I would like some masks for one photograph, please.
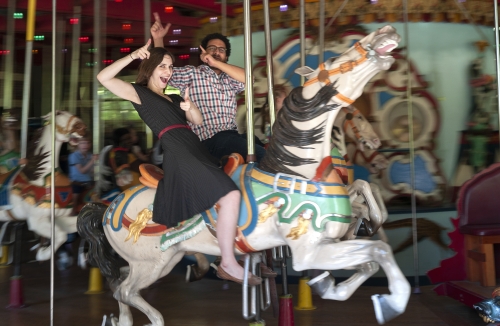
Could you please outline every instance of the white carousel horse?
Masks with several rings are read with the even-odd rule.
[[[336,149],[332,149],[332,162],[336,168],[342,169],[348,180],[348,188],[351,186],[353,173],[352,166],[352,162],[348,160],[348,151],[346,145],[346,137],[355,141],[355,145],[350,145],[362,152],[375,150],[380,147],[381,143],[380,139],[374,130],[371,124],[361,112],[353,106],[348,106],[340,109],[335,119],[331,135],[331,144]],[[355,239],[358,233],[358,229],[361,225],[357,223],[358,219],[370,220],[368,213],[369,209],[366,205],[362,196],[358,196],[356,192],[352,192],[352,215],[354,218],[351,224],[350,231],[346,234],[345,239]],[[195,253],[196,264],[188,265],[186,277],[186,282],[191,282],[199,280],[208,272],[210,265],[205,255]],[[388,216],[387,210],[378,186],[370,183],[370,187],[381,213],[382,221],[385,222]],[[379,235],[384,242],[388,242],[382,229],[379,229]],[[387,166],[388,162],[382,154],[380,154],[385,161]],[[363,234],[366,236],[372,236],[372,234]]]
[[[252,165],[242,165],[233,175],[233,180],[240,183],[243,198],[239,224],[235,253],[240,254],[286,245],[290,246],[293,256],[293,268],[298,271],[310,269],[330,270],[355,268],[356,272],[349,280],[335,285],[328,276],[321,275],[310,282],[324,299],[347,300],[360,285],[382,267],[388,278],[390,294],[372,296],[377,320],[382,324],[404,312],[410,295],[410,286],[394,259],[390,246],[381,241],[361,240],[339,241],[347,231],[352,218],[349,194],[343,183],[311,180],[319,173],[316,169],[324,158],[330,159],[330,134],[339,106],[346,106],[360,94],[366,82],[379,71],[389,68],[394,59],[387,53],[397,46],[400,38],[392,27],[387,26],[369,35],[335,61],[328,60],[325,65],[330,70],[342,66],[340,77],[334,74],[330,75],[330,84],[338,79],[337,88],[324,86],[325,80],[294,89],[287,98],[275,124],[271,141],[265,157],[257,168]],[[175,227],[159,225],[151,221],[155,190],[145,186],[138,186],[121,193],[109,207],[101,204],[87,204],[80,213],[77,224],[80,235],[89,241],[89,259],[98,266],[108,280],[120,307],[118,325],[132,325],[131,305],[147,315],[153,326],[165,325],[162,315],[141,297],[140,290],[168,274],[187,252],[198,252],[211,255],[220,255],[220,249],[212,232],[215,225],[216,212],[215,207]],[[376,227],[380,213],[370,192],[360,187],[352,186],[352,192],[365,191],[372,221]],[[129,272],[121,271],[111,248],[129,263]],[[270,171],[274,161],[279,156],[278,171]],[[331,170],[328,178],[336,172]],[[270,162],[262,164],[267,158]]]
[[[13,171],[0,175],[0,221],[26,220],[29,229],[37,234],[46,238],[51,238],[51,211],[50,207],[51,197],[51,169],[52,163],[50,157],[53,137],[50,124],[46,124],[40,131],[39,138],[32,142],[27,155],[27,163],[24,167],[19,166]],[[76,233],[76,216],[71,216],[72,208],[72,192],[70,180],[59,171],[59,155],[62,142],[73,142],[85,134],[86,127],[81,119],[65,111],[57,111],[55,120],[56,124],[55,147],[54,146],[55,156],[54,168],[56,172],[55,181],[55,215],[56,219],[54,236],[56,249],[66,241],[68,233]],[[35,258],[40,261],[50,259],[51,247],[40,247]],[[44,117],[48,122],[50,114]]]

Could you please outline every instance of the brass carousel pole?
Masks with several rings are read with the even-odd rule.
[[[248,152],[246,159],[247,163],[255,162],[256,160],[254,141],[254,120],[253,113],[254,109],[253,102],[253,91],[252,56],[252,43],[251,20],[251,6],[249,0],[244,0],[244,40],[245,62],[245,102],[247,110],[247,142]]]
[[[21,149],[20,158],[26,158],[27,146],[28,141],[27,137],[28,127],[28,120],[30,100],[31,80],[33,49],[34,32],[36,8],[36,0],[29,0],[28,3],[27,13],[26,32],[25,66],[23,90],[23,98],[21,122]]]
[[[50,272],[50,325],[54,326],[54,281],[55,241],[55,179],[56,151],[54,151],[56,141],[56,137],[52,137],[51,144],[51,182],[50,195],[51,201],[50,205],[51,213],[51,249]],[[52,0],[52,59],[51,98],[51,131],[52,135],[56,135],[56,122],[55,118],[56,106],[56,41],[57,37],[56,20],[56,0]]]
[[[406,52],[407,74],[407,94],[408,114],[409,136],[410,169],[411,187],[411,199],[412,221],[413,248],[414,268],[414,274],[415,272],[414,280],[415,284],[413,293],[420,293],[419,280],[419,267],[418,244],[416,209],[415,182],[415,166],[414,161],[415,157],[414,142],[413,117],[412,100],[412,90],[409,54],[409,44],[408,7],[407,0],[404,0],[403,5],[404,24],[405,28]]]
[[[499,33],[498,28],[499,30],[498,11],[498,4],[496,0],[494,0],[494,5],[495,25],[495,29],[494,27],[495,35],[495,46],[496,62],[497,80],[497,84],[499,79],[500,73],[500,56],[499,52],[500,50]],[[499,127],[500,125],[500,96],[498,93],[498,87],[497,89],[497,101],[499,113],[498,117],[499,119]]]
[[[266,62],[267,62],[266,71],[267,75],[268,93],[268,101],[270,118],[270,122],[271,128],[274,123],[276,113],[275,111],[274,88],[273,58],[272,57],[272,42],[270,22],[269,4],[269,0],[263,0],[265,36]]]

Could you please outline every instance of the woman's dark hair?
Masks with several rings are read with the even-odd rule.
[[[132,145],[131,142],[130,131],[128,128],[124,128],[122,127],[123,128],[118,128],[113,131],[113,143],[114,147],[123,147],[128,148]]]
[[[226,58],[229,58],[231,51],[231,47],[229,39],[225,36],[219,33],[215,33],[205,36],[201,42],[201,46],[206,50],[207,46],[209,41],[214,39],[218,39],[224,42],[226,47]]]
[[[155,47],[150,50],[150,55],[149,59],[145,59],[140,63],[139,67],[139,71],[136,80],[136,84],[144,86],[147,86],[149,79],[156,68],[162,61],[165,55],[167,55],[171,57],[173,63],[175,62],[175,58],[169,51],[162,47]]]

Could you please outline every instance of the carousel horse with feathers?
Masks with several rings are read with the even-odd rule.
[[[355,193],[364,197],[369,208],[370,225],[376,230],[383,220],[370,189],[355,181],[348,190],[331,164],[321,164],[330,160],[330,136],[335,118],[340,108],[351,104],[361,93],[366,83],[381,70],[388,70],[394,61],[390,53],[398,44],[400,37],[390,25],[371,33],[337,58],[328,60],[315,70],[305,67],[295,70],[309,79],[305,86],[294,89],[286,99],[273,127],[273,136],[265,156],[256,168],[255,164],[241,165],[232,174],[233,180],[240,186],[242,198],[234,253],[240,255],[286,245],[290,247],[293,257],[293,268],[298,271],[313,269],[325,270],[352,269],[356,271],[347,281],[336,284],[327,272],[308,282],[324,299],[347,300],[360,285],[382,267],[387,275],[390,293],[372,296],[377,321],[382,324],[404,312],[410,295],[410,285],[396,263],[389,245],[381,241],[363,240],[341,240],[346,233],[352,220],[350,195]],[[186,253],[197,252],[216,256],[221,254],[214,232],[217,218],[217,205],[177,225],[159,225],[152,221],[155,179],[151,174],[143,173],[144,185],[133,187],[120,194],[109,207],[100,203],[86,205],[79,215],[77,225],[80,235],[89,241],[89,260],[98,266],[107,279],[120,307],[119,319],[112,321],[120,325],[132,325],[131,305],[145,313],[154,326],[164,325],[163,315],[141,297],[140,292],[158,279],[167,275]],[[119,261],[113,254],[113,249],[129,263],[128,270],[120,269]]]
[[[27,156],[27,164],[23,166],[18,166],[13,170],[0,176],[0,221],[9,221],[26,220],[30,230],[43,237],[48,238],[52,237],[51,218],[51,170],[52,164],[50,155],[53,149],[55,156],[54,168],[55,172],[55,229],[54,234],[55,250],[67,240],[67,234],[76,232],[76,222],[77,216],[72,215],[73,204],[71,183],[68,177],[59,170],[59,155],[62,143],[67,142],[76,145],[75,140],[84,136],[87,128],[81,119],[65,111],[57,111],[55,119],[56,129],[56,135],[52,134],[51,124],[49,124],[50,114],[43,117],[48,123],[38,131],[28,149]],[[41,261],[50,259],[52,249],[50,245],[40,247],[36,255],[36,259]],[[52,150],[52,141],[55,137],[55,146]]]
[[[331,136],[332,149],[331,154],[333,166],[349,188],[354,179],[353,167],[347,155],[346,143],[346,138],[353,140],[360,151],[371,150],[376,150],[381,144],[380,138],[376,133],[368,120],[358,109],[351,105],[340,109],[333,125]],[[209,270],[210,266],[216,267],[217,264],[210,265],[205,255],[199,253],[195,253],[196,264],[187,265],[186,282],[194,282],[202,279]],[[362,197],[352,194],[357,197],[357,201],[352,201],[353,219],[352,226],[345,239],[355,239],[357,232],[356,228],[363,227],[356,222],[361,219],[369,220],[368,209],[365,204]],[[388,214],[378,186],[374,184],[370,184],[372,192],[383,217],[384,223],[387,218]],[[381,229],[379,229],[379,236],[387,243],[387,238]],[[373,236],[370,233],[366,236]],[[264,267],[262,271],[266,271]]]

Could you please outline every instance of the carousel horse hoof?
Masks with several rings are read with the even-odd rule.
[[[217,271],[217,275],[219,278],[235,282],[239,284],[243,284],[243,279],[239,279],[230,275],[219,265]],[[249,272],[248,283],[249,286],[253,286],[258,285],[262,283],[262,279],[250,273]]]
[[[373,302],[377,321],[380,325],[384,324],[389,321],[401,314],[401,313],[393,309],[393,307],[389,304],[384,296],[376,294],[371,297]]]
[[[203,279],[204,275],[205,274],[201,271],[200,270],[199,266],[195,264],[193,264],[187,266],[186,279],[185,278],[186,283],[194,282]]]
[[[273,278],[277,276],[277,272],[273,271],[270,267],[267,266],[262,263],[260,263],[260,266],[261,276],[267,278]]]
[[[46,247],[42,246],[41,248],[40,246],[36,254],[36,260],[39,261],[45,261],[50,259],[51,257],[51,247],[49,246]]]
[[[277,276],[277,272],[274,271],[269,267],[261,262],[260,265],[260,272],[262,277],[267,278],[273,278]],[[244,261],[240,260],[238,262],[243,268],[244,266]]]

